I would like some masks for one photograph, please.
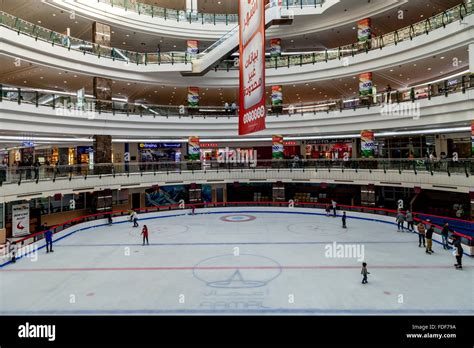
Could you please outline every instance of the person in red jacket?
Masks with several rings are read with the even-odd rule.
[[[145,239],[148,246],[149,245],[148,236],[148,229],[146,225],[144,225],[142,230],[143,240],[143,245],[145,245]]]

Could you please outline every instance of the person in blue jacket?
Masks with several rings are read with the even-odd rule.
[[[52,252],[53,252],[52,246],[53,244],[53,233],[51,229],[48,229],[45,233],[46,249],[47,253]]]

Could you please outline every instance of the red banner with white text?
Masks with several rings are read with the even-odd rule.
[[[266,117],[265,96],[265,0],[239,0],[239,29],[240,39],[239,43],[240,59],[240,96],[239,119],[239,135],[244,135],[260,131],[266,128],[265,121]]]

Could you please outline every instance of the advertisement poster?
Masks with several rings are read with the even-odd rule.
[[[270,42],[270,53],[271,57],[277,57],[281,56],[281,39],[277,39],[279,38],[275,39],[271,39]]]
[[[240,96],[239,123],[239,135],[243,135],[257,132],[266,128],[265,121],[266,117],[265,94],[265,0],[239,0],[239,47],[241,60],[239,77],[240,81]]]
[[[145,192],[145,201],[147,207],[159,206],[172,205],[179,204],[180,200],[186,200],[186,187],[183,185],[175,185],[173,186],[166,186],[147,189]]]
[[[374,139],[374,132],[369,130],[365,130],[361,132],[361,153],[362,157],[373,157],[374,155],[374,144],[375,146]]]
[[[187,51],[188,55],[193,56],[197,55],[199,53],[199,49],[198,46],[199,42],[196,40],[188,40],[187,43]]]
[[[284,145],[283,136],[279,135],[273,135],[272,138],[272,158],[275,159],[283,159],[284,157]]]
[[[199,137],[191,136],[193,137],[189,137],[188,142],[188,150],[189,160],[200,160],[200,141]]]
[[[371,21],[370,17],[362,20],[357,23],[358,27],[358,41],[360,42],[364,42],[370,40],[372,36]]]
[[[188,90],[188,107],[192,107],[194,108],[199,106],[199,88],[197,87],[189,87]]]
[[[271,101],[272,99],[272,106],[282,106],[283,102],[282,86],[272,86]]]
[[[26,235],[30,233],[29,228],[29,204],[20,204],[12,206],[12,236],[15,237]]]
[[[370,72],[359,75],[359,96],[362,97],[367,97],[372,96],[373,83],[372,80],[372,73]]]

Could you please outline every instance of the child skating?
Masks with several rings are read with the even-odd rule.
[[[347,228],[346,223],[346,217],[347,219],[346,214],[346,212],[343,212],[342,219],[342,226],[343,228]]]
[[[148,229],[146,225],[144,225],[141,233],[143,236],[143,245],[145,245],[145,240],[146,242],[146,244],[149,245],[148,234]]]
[[[364,262],[362,265],[363,266],[361,272],[361,273],[363,276],[362,284],[366,284],[368,283],[367,276],[369,274],[370,274],[367,269],[367,263]]]

